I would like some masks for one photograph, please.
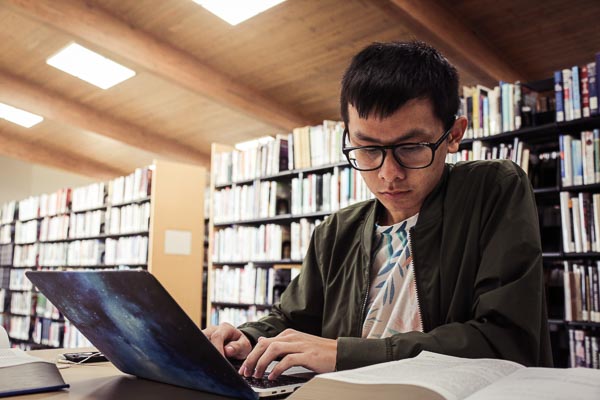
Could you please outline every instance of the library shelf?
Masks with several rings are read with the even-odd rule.
[[[138,231],[140,232],[135,232],[116,234],[106,234],[94,236],[83,237],[75,238],[59,239],[38,241],[37,243],[54,243],[69,242],[87,240],[93,240],[98,239],[98,240],[110,238],[113,239],[117,239],[122,237],[141,236],[145,236],[149,235],[149,231]]]
[[[281,259],[283,260],[271,260],[249,261],[212,261],[212,265],[217,266],[222,266],[226,265],[232,267],[242,267],[248,264],[252,264],[256,267],[260,267],[271,268],[274,264],[278,265],[295,266],[300,266],[303,261],[301,260]]]
[[[213,225],[216,227],[222,227],[234,225],[251,225],[271,223],[287,223],[305,218],[324,218],[332,213],[329,211],[320,211],[316,212],[301,214],[282,214],[271,217],[252,219],[235,221],[219,222],[215,222]]]
[[[546,252],[542,254],[543,258],[548,259],[593,259],[600,258],[600,252],[592,252],[578,253],[570,252],[572,253],[558,252]]]
[[[273,305],[267,304],[255,304],[237,303],[221,302],[217,302],[213,301],[211,304],[215,307],[224,308],[247,308],[254,307],[257,309],[269,309],[273,307]]]

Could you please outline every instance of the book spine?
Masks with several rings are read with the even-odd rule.
[[[562,69],[563,83],[563,93],[565,116],[565,121],[569,121],[573,119],[572,95],[572,88],[571,69]]]
[[[579,66],[573,66],[571,70],[572,88],[572,95],[573,115],[573,119],[577,119],[581,118],[582,114],[581,109],[581,104],[579,70]]]
[[[555,93],[556,115],[556,121],[561,122],[565,120],[565,116],[563,96],[563,88],[562,71],[554,71],[554,89]]]
[[[598,87],[597,66],[597,62],[591,62],[587,64],[588,74],[589,103],[590,111],[590,115],[597,115],[599,110],[598,97]]]
[[[585,119],[590,116],[590,111],[589,100],[590,102],[589,93],[589,83],[588,68],[586,64],[581,67],[581,95],[582,115]]]

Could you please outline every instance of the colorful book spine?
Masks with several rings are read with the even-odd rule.
[[[565,116],[565,121],[569,121],[573,119],[572,93],[572,73],[570,69],[562,69],[563,81],[563,93]]]
[[[590,115],[597,115],[599,110],[598,99],[598,87],[597,70],[597,66],[596,62],[591,62],[587,64],[588,74],[589,103],[590,109]]]
[[[585,118],[590,116],[589,95],[589,82],[588,69],[587,65],[581,66],[581,96],[582,116]]]
[[[580,119],[582,115],[581,104],[580,82],[579,75],[579,66],[573,66],[571,70],[572,84],[572,97],[573,115],[573,119]]]
[[[565,114],[563,96],[563,88],[562,71],[554,71],[554,88],[555,92],[556,114],[556,122],[563,122],[565,119]]]

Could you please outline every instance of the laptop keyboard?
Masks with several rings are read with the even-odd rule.
[[[263,389],[283,386],[297,384],[306,382],[307,379],[297,377],[281,375],[277,379],[273,380],[268,380],[267,375],[262,378],[244,377],[248,384],[254,387]]]

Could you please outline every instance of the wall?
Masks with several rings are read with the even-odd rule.
[[[18,160],[0,156],[0,204],[13,200],[20,200],[29,196],[52,192],[64,187],[76,187],[86,185],[99,180],[71,173],[65,171],[25,162]]]

